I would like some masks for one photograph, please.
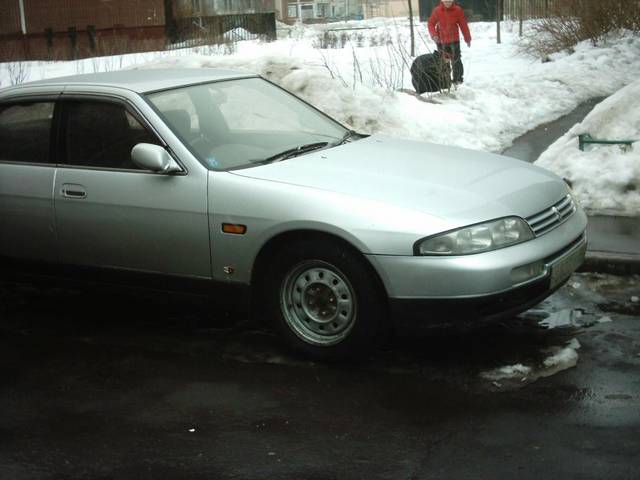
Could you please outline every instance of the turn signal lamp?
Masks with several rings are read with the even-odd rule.
[[[223,223],[222,226],[222,231],[225,233],[242,235],[246,233],[247,229],[246,225],[239,224],[235,224]]]

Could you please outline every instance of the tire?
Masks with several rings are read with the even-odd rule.
[[[265,293],[270,318],[288,346],[306,357],[318,360],[336,360],[361,356],[377,345],[387,321],[385,296],[375,273],[360,254],[334,241],[310,241],[300,241],[276,254],[267,277]]]

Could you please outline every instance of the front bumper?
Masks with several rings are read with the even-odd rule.
[[[586,248],[586,215],[579,209],[571,219],[552,231],[528,242],[495,251],[472,255],[450,257],[418,256],[367,256],[377,270],[388,293],[391,309],[395,317],[417,317],[441,324],[442,317],[491,318],[513,315],[530,308],[541,301],[562,285],[582,262]],[[521,283],[514,283],[513,271],[520,267],[542,261],[545,268],[540,274]]]
[[[564,284],[570,278],[568,277],[552,288],[550,284],[550,278],[545,278],[503,293],[472,298],[458,299],[390,299],[390,312],[396,326],[399,330],[448,325],[471,324],[475,325],[482,322],[490,322],[512,317],[533,307],[541,302]]]

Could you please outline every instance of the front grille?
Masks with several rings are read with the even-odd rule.
[[[525,219],[533,231],[536,237],[544,234],[554,229],[567,220],[576,210],[576,206],[570,194],[567,194],[563,199],[546,209]]]

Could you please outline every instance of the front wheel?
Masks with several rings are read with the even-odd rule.
[[[271,314],[276,326],[289,346],[309,357],[324,360],[358,356],[375,345],[386,322],[384,294],[372,269],[360,255],[348,248],[331,242],[306,241],[298,243],[278,253],[272,264],[266,293]]]

